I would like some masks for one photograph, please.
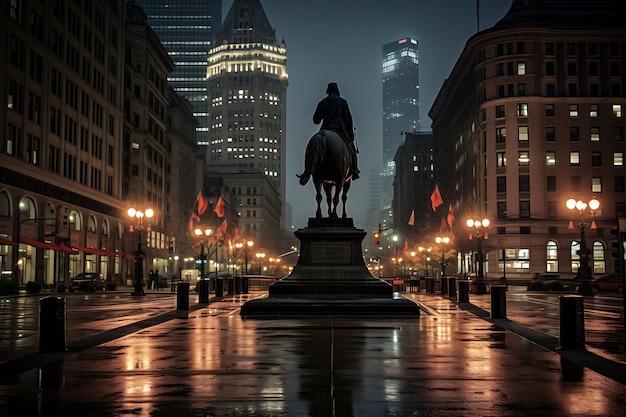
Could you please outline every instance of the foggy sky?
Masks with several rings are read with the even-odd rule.
[[[406,37],[413,37],[419,41],[420,112],[422,129],[430,129],[429,110],[444,81],[448,77],[466,42],[477,31],[476,0],[261,0],[264,10],[275,29],[278,41],[286,40],[289,83],[287,91],[287,201],[292,208],[294,230],[305,227],[308,217],[313,217],[316,208],[314,187],[310,181],[304,188],[298,184],[296,174],[303,170],[304,150],[309,139],[320,128],[311,122],[316,103],[324,97],[327,82],[337,82],[342,96],[348,100],[357,132],[361,178],[352,184],[347,205],[348,216],[353,217],[356,227],[371,231],[379,226],[366,223],[369,206],[369,175],[372,167],[380,171],[382,164],[382,45]],[[511,0],[480,0],[480,30],[491,27],[502,18],[511,5]],[[228,12],[234,0],[223,0],[224,17]]]

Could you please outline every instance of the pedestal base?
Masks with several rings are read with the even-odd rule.
[[[273,317],[289,317],[319,315],[326,316],[376,316],[405,315],[418,316],[420,310],[417,304],[402,297],[394,298],[392,285],[371,275],[363,260],[361,244],[367,233],[354,227],[352,219],[317,219],[311,218],[306,229],[300,229],[294,233],[301,243],[299,260],[291,274],[269,286],[269,298],[249,301],[242,306],[241,314],[244,318]]]

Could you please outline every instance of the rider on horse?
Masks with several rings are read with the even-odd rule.
[[[327,129],[338,133],[347,144],[352,156],[352,180],[359,179],[359,172],[357,161],[357,150],[355,146],[355,141],[352,117],[347,101],[341,97],[336,83],[332,82],[328,84],[326,92],[327,96],[318,103],[313,117],[313,121],[316,125],[322,122],[321,129]]]

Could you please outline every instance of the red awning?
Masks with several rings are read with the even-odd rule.
[[[33,239],[22,237],[20,237],[20,242],[40,249],[47,249],[60,250],[60,247],[52,243],[48,242],[43,242]]]
[[[108,257],[121,256],[117,254],[119,253],[109,251],[107,250],[94,248],[92,247],[86,247],[79,245],[75,244],[71,244],[72,248],[86,253],[86,254],[90,254],[104,256]]]
[[[66,246],[62,244],[58,246],[58,250],[60,250],[66,252],[70,254],[76,254],[80,253],[75,249],[71,247]]]
[[[10,240],[5,239],[0,237],[0,245],[8,245],[15,246],[18,244]]]

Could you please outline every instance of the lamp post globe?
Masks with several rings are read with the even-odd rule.
[[[137,236],[137,248],[135,254],[134,264],[135,266],[135,276],[134,289],[131,295],[140,296],[146,295],[143,288],[143,262],[145,254],[142,249],[142,231],[145,229],[150,230],[150,225],[144,226],[144,217],[151,218],[154,216],[154,212],[150,207],[143,211],[134,207],[129,207],[127,213],[131,221],[129,229],[130,232],[135,232]]]
[[[570,213],[570,218],[569,229],[573,229],[573,219],[577,218],[580,235],[579,249],[578,253],[580,262],[576,275],[577,280],[581,282],[578,288],[579,293],[586,296],[593,296],[593,290],[590,284],[592,276],[592,269],[590,265],[590,260],[591,250],[587,249],[585,234],[585,230],[588,226],[591,229],[596,229],[595,218],[595,212],[600,206],[600,201],[594,197],[587,202],[571,198],[567,200],[565,204]]]

